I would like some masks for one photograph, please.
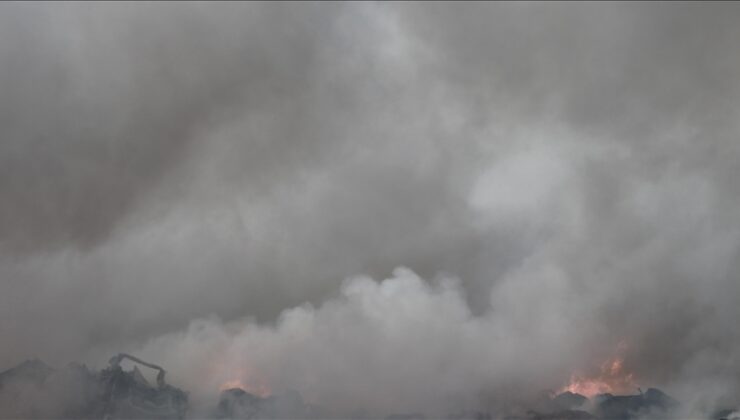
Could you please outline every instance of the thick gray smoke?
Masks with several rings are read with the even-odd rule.
[[[448,4],[8,3],[0,9],[0,371],[34,355],[56,366],[75,360],[101,366],[113,352],[128,351],[167,366],[173,382],[206,401],[227,381],[256,390],[296,389],[309,400],[345,412],[387,413],[408,410],[441,413],[467,407],[492,407],[563,386],[574,372],[593,372],[625,342],[624,365],[644,386],[659,385],[697,409],[739,403],[740,383],[740,182],[740,5],[715,3],[645,4]]]

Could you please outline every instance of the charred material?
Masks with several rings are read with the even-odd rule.
[[[530,410],[523,414],[510,415],[504,418],[511,419],[544,420],[565,419],[618,419],[622,420],[639,419],[663,419],[674,418],[675,410],[678,406],[678,402],[659,390],[651,387],[646,392],[635,395],[623,395],[599,394],[590,399],[579,394],[568,392],[562,393],[552,398],[548,402],[539,404],[539,408]]]
[[[557,395],[552,401],[557,407],[563,410],[574,410],[582,407],[588,402],[588,398],[582,395],[568,391],[562,393]]]
[[[318,408],[304,402],[300,395],[296,391],[291,391],[278,395],[266,397],[261,397],[247,392],[239,388],[232,388],[222,392],[214,417],[221,419],[315,419],[328,417]]]
[[[596,417],[590,413],[582,410],[562,410],[549,413],[544,413],[530,412],[528,416],[528,420],[582,420],[595,419]]]
[[[677,406],[678,402],[659,390],[654,388],[650,388],[645,392],[638,395],[616,396],[609,396],[605,397],[598,403],[596,411],[599,417],[613,419],[629,419],[641,417],[658,418],[665,418],[669,417],[671,410]]]

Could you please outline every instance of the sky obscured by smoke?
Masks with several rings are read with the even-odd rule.
[[[167,367],[173,384],[206,396],[226,381],[260,382],[272,389],[296,389],[313,401],[347,410],[386,412],[489,405],[560,387],[572,372],[594,369],[626,341],[625,365],[646,385],[658,385],[695,404],[736,403],[740,389],[740,163],[740,5],[726,3],[578,4],[517,3],[451,4],[8,3],[0,6],[0,341],[0,370],[35,355],[57,366],[75,360],[101,366],[110,354],[124,350]]]

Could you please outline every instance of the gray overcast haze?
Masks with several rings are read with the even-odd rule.
[[[74,360],[102,368],[110,355],[123,350],[167,367],[171,383],[189,390],[194,401],[213,399],[222,384],[235,381],[251,389],[295,389],[312,402],[348,412],[443,412],[460,407],[490,407],[565,386],[573,372],[588,374],[623,348],[624,365],[643,386],[659,386],[699,410],[740,399],[740,3],[3,3],[0,14],[0,371],[34,356],[58,367]]]

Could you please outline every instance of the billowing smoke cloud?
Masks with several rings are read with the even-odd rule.
[[[149,357],[169,360],[176,371],[191,375],[178,377],[181,382],[198,384],[200,395],[214,394],[222,384],[237,384],[255,393],[299,388],[310,400],[345,413],[383,414],[383,410],[406,412],[421,409],[441,416],[452,411],[530,401],[548,386],[553,390],[562,386],[562,378],[568,376],[589,353],[581,340],[563,340],[563,336],[578,337],[589,325],[579,319],[582,308],[563,308],[560,303],[545,303],[543,309],[551,309],[556,316],[534,322],[521,312],[507,308],[480,316],[471,313],[458,279],[442,277],[428,283],[406,268],[397,268],[391,277],[379,283],[368,277],[350,278],[342,285],[340,295],[316,308],[308,304],[284,311],[273,326],[263,326],[246,321],[223,324],[219,319],[204,319],[193,322],[186,331],[166,335],[150,341],[138,350]],[[555,272],[547,274],[544,293],[556,300],[567,285]],[[191,365],[193,360],[209,360],[194,370]],[[554,353],[558,355],[559,364],[552,363]],[[172,348],[180,349],[177,355],[170,354]]]
[[[0,136],[0,368],[37,355],[53,365],[75,360],[101,365],[114,351],[134,352],[168,367],[174,382],[206,398],[224,382],[239,380],[247,386],[297,390],[309,399],[345,411],[387,412],[494,406],[562,386],[572,372],[593,370],[626,341],[625,366],[645,385],[660,385],[698,407],[740,403],[740,335],[734,325],[740,314],[740,206],[738,129],[740,8],[733,4],[174,4],[39,4],[3,4],[0,16]]]

